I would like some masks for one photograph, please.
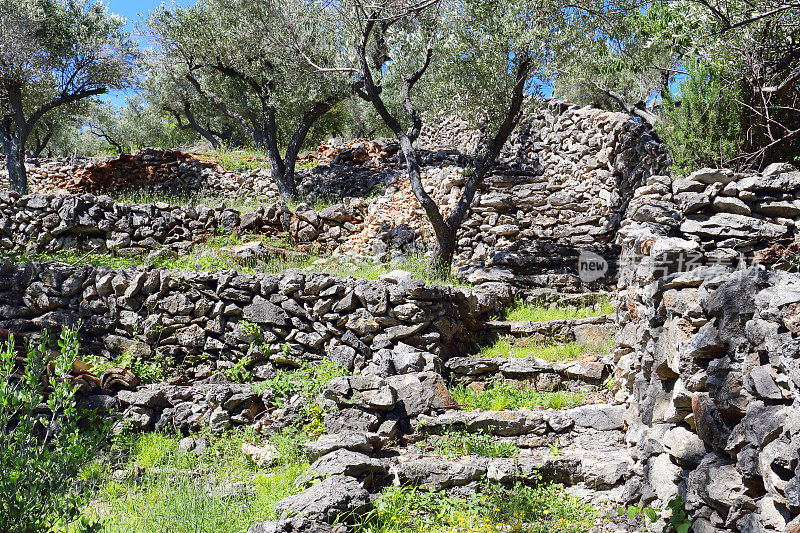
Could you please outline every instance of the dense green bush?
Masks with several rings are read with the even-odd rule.
[[[690,62],[686,69],[690,75],[679,84],[680,95],[675,98],[667,98],[663,103],[663,120],[659,126],[661,135],[670,148],[675,170],[679,173],[686,173],[701,167],[722,167],[738,155],[742,140],[741,120],[742,106],[736,101],[735,94],[740,89],[726,82],[720,69],[707,63]]]
[[[0,473],[0,530],[7,533],[47,531],[76,519],[82,499],[80,485],[75,479],[79,469],[90,460],[97,450],[104,433],[100,427],[89,430],[80,428],[80,417],[75,398],[76,385],[69,377],[69,372],[78,352],[76,331],[64,329],[58,341],[59,351],[47,349],[47,339],[29,345],[20,374],[16,373],[17,364],[13,338],[0,349]]]

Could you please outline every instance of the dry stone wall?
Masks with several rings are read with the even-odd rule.
[[[75,249],[102,252],[110,251],[124,255],[136,255],[165,247],[179,252],[213,233],[254,233],[269,237],[286,236],[295,243],[310,244],[317,251],[333,250],[349,235],[359,230],[363,217],[364,203],[349,200],[318,212],[301,203],[293,212],[282,203],[271,204],[248,213],[222,207],[212,209],[202,204],[195,206],[174,206],[161,202],[153,204],[118,204],[109,196],[79,195],[52,195],[38,194],[21,196],[14,192],[0,191],[0,250],[19,254],[24,252],[37,253]]]
[[[618,228],[633,190],[651,176],[668,172],[669,158],[665,148],[651,129],[626,115],[554,101],[528,112],[504,149],[498,165],[477,193],[471,210],[459,233],[456,262],[465,274],[473,274],[472,281],[512,281],[518,285],[533,287],[559,287],[566,292],[578,292],[577,263],[581,250],[593,251],[615,262],[618,250],[614,245]],[[429,152],[424,161],[423,177],[426,188],[445,212],[454,206],[462,190],[466,166],[484,132],[476,130],[463,120],[447,119],[423,130],[418,145]],[[388,185],[386,194],[371,203],[364,231],[353,240],[355,252],[380,254],[426,248],[418,242],[432,236],[407,184],[399,181]],[[558,279],[548,275],[553,273],[565,275]],[[613,279],[613,267],[607,279]]]
[[[282,275],[194,272],[157,269],[113,270],[109,268],[32,262],[22,265],[6,262],[0,263],[0,327],[21,332],[80,323],[85,348],[110,360],[126,352],[145,361],[166,362],[186,370],[187,377],[200,380],[245,360],[257,378],[267,379],[277,365],[297,366],[329,357],[349,369],[390,375],[400,372],[435,370],[452,354],[465,353],[470,347],[471,338],[481,332],[481,325],[503,305],[498,296],[487,292],[473,292],[449,287],[429,286],[400,274],[385,281],[372,281],[318,274],[286,273]]]
[[[604,281],[612,284],[619,250],[615,244],[616,232],[633,190],[650,176],[667,173],[669,160],[665,149],[651,129],[623,114],[553,101],[531,106],[502,153],[498,165],[477,193],[473,206],[458,236],[457,267],[475,283],[503,282],[527,289],[532,296],[550,292],[575,293],[585,290],[576,274],[580,252],[591,251],[606,258],[612,265]],[[337,221],[331,234],[312,209],[301,209],[291,231],[298,242],[325,242],[328,251],[343,243],[338,255],[388,259],[398,255],[427,252],[433,236],[422,210],[409,187],[396,141],[382,139],[375,141],[357,140],[347,143],[326,143],[302,161],[316,166],[299,171],[301,192],[309,197],[331,199],[353,195],[370,196],[382,189],[382,194],[369,200],[358,217],[350,210],[351,221]],[[208,194],[223,200],[252,200],[264,204],[266,225],[277,225],[269,206],[277,201],[276,189],[265,169],[239,173],[224,171],[204,155],[150,150],[135,155],[71,168],[59,161],[29,170],[33,190],[57,193],[87,193],[116,195],[125,191],[142,190],[186,197]],[[459,198],[479,138],[486,133],[461,120],[447,119],[424,130],[420,138],[424,184],[445,213]],[[222,210],[209,215],[221,220],[224,231],[233,226],[234,211]],[[195,236],[188,228],[178,228],[163,237],[170,241],[180,234],[189,240]],[[130,231],[123,229],[117,239],[124,244]],[[131,235],[131,244],[148,239]],[[183,214],[192,219],[192,210],[186,210]],[[46,232],[43,241],[54,242]]]
[[[792,532],[800,530],[800,286],[800,274],[773,268],[773,263],[792,265],[781,244],[796,239],[800,212],[800,171],[778,164],[755,176],[705,169],[679,180],[654,175],[636,192],[628,211],[629,219],[620,232],[623,247],[616,356],[618,382],[629,403],[627,437],[635,460],[634,475],[627,485],[627,499],[664,509],[673,498],[682,497],[696,533],[732,531],[763,532]]]

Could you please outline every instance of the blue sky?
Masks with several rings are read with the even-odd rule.
[[[162,4],[169,5],[174,3],[178,5],[185,6],[194,4],[196,0],[103,0],[108,7],[109,11],[127,18],[127,30],[134,31],[138,22],[147,17],[148,12],[153,10]],[[125,98],[130,95],[119,91],[115,91],[110,94],[103,96],[102,99],[113,103],[117,105],[121,105],[125,103]]]

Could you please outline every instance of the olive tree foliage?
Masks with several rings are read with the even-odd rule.
[[[759,168],[773,162],[791,161],[798,162],[800,150],[800,2],[789,0],[761,0],[756,2],[703,0],[701,4],[712,19],[710,31],[711,40],[710,53],[714,64],[721,72],[735,102],[742,107],[742,130],[743,144],[739,154],[731,162],[736,166],[746,168]]]
[[[233,124],[244,133],[253,145],[267,152],[272,174],[282,197],[291,199],[296,193],[294,170],[297,156],[314,124],[350,93],[344,72],[330,66],[337,62],[340,52],[322,24],[317,3],[282,0],[202,0],[193,7],[160,8],[147,20],[147,26],[159,47],[158,58],[163,68],[171,71],[166,78],[181,96],[169,110],[207,139],[225,137],[225,124]],[[225,123],[217,124],[201,120],[199,110],[210,108],[225,118]],[[291,132],[283,140],[281,130]]]
[[[345,0],[331,3],[333,23],[338,26],[342,43],[351,49],[350,64],[355,72],[357,94],[372,105],[385,124],[397,138],[406,161],[411,188],[424,210],[436,237],[430,268],[433,276],[444,277],[450,276],[458,229],[468,213],[477,189],[494,166],[507,140],[519,122],[525,97],[535,91],[540,83],[551,78],[553,59],[562,51],[574,45],[577,36],[595,27],[594,17],[568,3],[556,0],[383,0],[376,2]],[[449,213],[442,213],[422,184],[419,154],[414,144],[422,129],[424,117],[437,113],[463,113],[466,109],[489,132],[468,173],[458,201]]]
[[[26,144],[26,155],[31,158],[36,159],[43,156],[50,157],[62,156],[71,154],[76,146],[74,138],[80,135],[81,129],[84,125],[90,99],[86,99],[53,110],[42,117],[33,128]]]
[[[39,122],[49,113],[57,109],[129,84],[136,55],[135,46],[122,29],[125,20],[109,13],[102,3],[85,0],[0,0],[0,144],[5,154],[11,188],[22,193],[28,192],[24,161],[26,143]]]
[[[655,3],[646,7],[635,0],[606,6],[600,30],[594,34],[582,36],[581,46],[559,56],[553,94],[573,101],[610,109],[619,108],[652,125],[659,121],[656,105],[662,96],[670,93],[676,75],[684,74],[680,62],[685,48],[699,26],[667,3]]]
[[[671,48],[680,61],[685,78],[673,100],[667,99],[665,109],[671,120],[662,126],[666,136],[674,137],[673,151],[683,151],[687,139],[716,148],[728,146],[728,150],[720,150],[718,157],[719,163],[738,168],[759,168],[773,162],[795,161],[800,150],[800,2],[789,0],[701,0],[696,2],[676,1],[669,6],[691,30],[691,37]],[[670,30],[666,29],[660,35],[663,43],[670,48]],[[692,152],[680,154],[686,162],[692,161]],[[706,125],[717,123],[718,127],[709,130]],[[695,164],[708,164],[700,158]]]
[[[79,409],[75,396],[77,384],[70,379],[70,371],[78,353],[77,335],[74,330],[64,329],[58,341],[59,351],[48,350],[47,337],[38,342],[32,341],[22,353],[16,349],[13,336],[6,342],[0,343],[0,473],[0,512],[2,531],[12,533],[29,533],[60,530],[77,518],[85,501],[75,477],[81,468],[96,455],[105,437],[106,423],[85,424],[88,414]]]
[[[185,63],[177,63],[159,54],[149,58],[145,69],[146,75],[143,85],[148,100],[155,107],[172,117],[178,128],[186,132],[192,131],[209,143],[214,150],[225,146],[234,146],[253,142],[245,140],[245,134],[237,121],[220,112],[210,99],[203,96],[187,78],[189,71]],[[213,85],[213,80],[206,80],[203,72],[197,70],[191,74],[199,83],[201,87]]]

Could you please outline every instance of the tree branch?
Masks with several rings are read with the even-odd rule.
[[[482,183],[489,171],[494,165],[509,137],[518,124],[521,114],[525,87],[532,65],[532,60],[526,56],[518,65],[511,99],[504,120],[498,129],[494,137],[490,140],[473,173],[467,178],[463,192],[458,202],[451,212],[446,221],[447,225],[454,230],[460,225],[471,205],[478,187]]]
[[[99,87],[97,88],[84,90],[76,93],[63,95],[55,99],[40,107],[30,116],[25,125],[25,127],[30,128],[47,112],[57,107],[75,102],[82,99],[107,93],[107,89],[104,87]]]

